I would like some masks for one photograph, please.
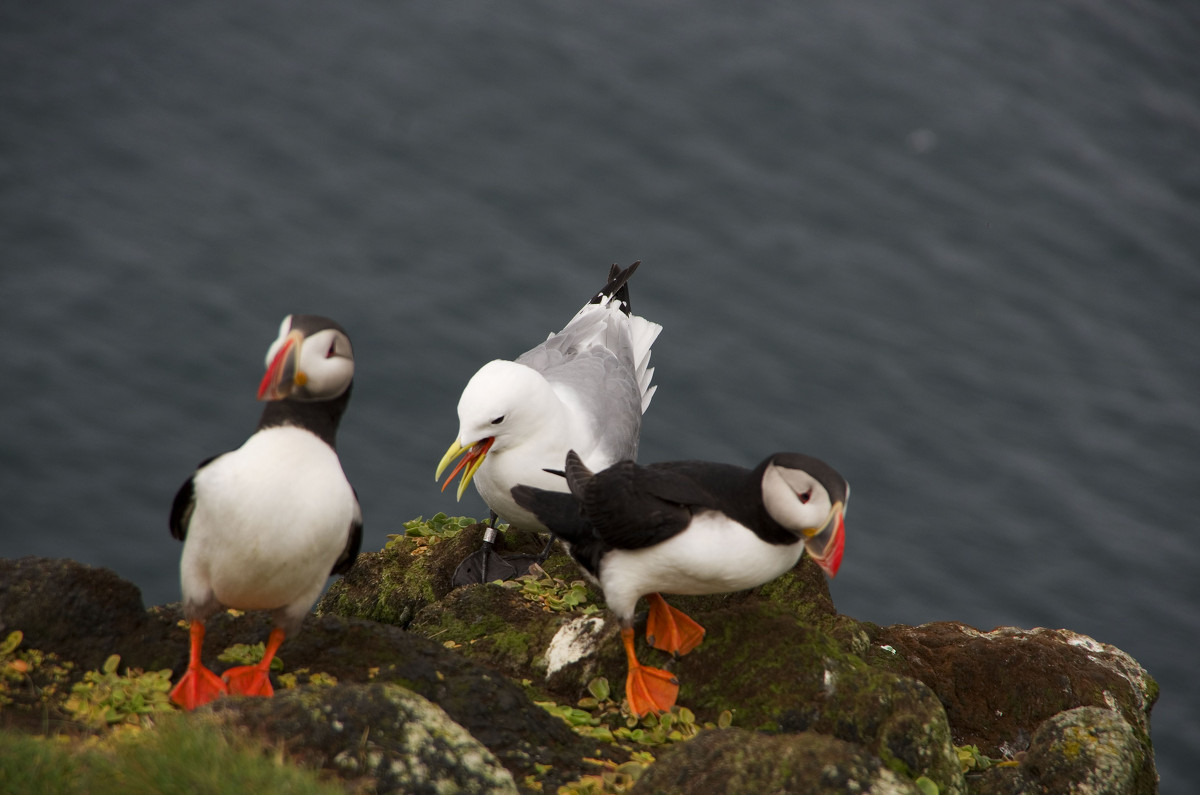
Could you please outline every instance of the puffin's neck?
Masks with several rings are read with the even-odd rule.
[[[256,430],[281,426],[293,426],[302,428],[315,434],[332,448],[336,449],[336,434],[340,420],[347,407],[353,387],[353,383],[338,397],[330,400],[318,401],[305,401],[289,399],[268,402],[265,406]]]

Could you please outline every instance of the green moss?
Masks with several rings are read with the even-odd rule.
[[[35,792],[46,795],[99,795],[137,793],[239,793],[256,791],[322,795],[345,792],[344,788],[322,782],[317,775],[266,751],[265,747],[217,728],[211,721],[180,716],[165,716],[154,731],[120,732],[101,745],[0,732],[0,792]]]

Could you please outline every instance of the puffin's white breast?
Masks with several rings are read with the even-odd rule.
[[[208,588],[223,605],[245,609],[275,609],[319,592],[346,543],[357,503],[334,450],[309,431],[285,425],[256,432],[242,447],[217,459],[197,473],[194,483],[195,508],[188,530],[181,566],[184,599],[203,600]]]
[[[803,544],[777,545],[766,543],[750,529],[718,512],[710,511],[696,515],[686,530],[655,546],[634,550],[614,550],[606,555],[601,565],[600,580],[609,606],[619,615],[632,614],[634,605],[640,596],[654,592],[689,595],[725,593],[756,587],[781,575],[795,565],[803,552]]]

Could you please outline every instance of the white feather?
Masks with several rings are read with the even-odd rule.
[[[726,593],[755,587],[776,578],[797,564],[805,548],[798,537],[795,544],[781,545],[766,543],[750,529],[718,512],[710,511],[697,514],[686,530],[657,545],[635,550],[614,549],[605,556],[600,569],[600,582],[609,607],[624,624],[632,618],[637,600],[645,594],[656,592],[687,595]]]
[[[181,563],[182,592],[188,617],[203,617],[222,606],[250,610],[282,610],[294,621],[305,614],[320,594],[333,566],[346,546],[351,525],[358,517],[358,505],[335,451],[309,431],[289,426],[267,428],[251,436],[241,448],[219,457],[196,473],[193,484],[195,505],[188,528]]]

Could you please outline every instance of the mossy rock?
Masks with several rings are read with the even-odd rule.
[[[939,784],[943,793],[963,792],[964,786],[945,712],[932,690],[916,680],[869,666],[823,631],[800,622],[769,604],[756,607],[742,606],[704,615],[703,622],[709,631],[702,647],[679,661],[676,670],[681,681],[680,699],[704,719],[723,709],[733,709],[735,723],[742,727],[787,732],[815,731],[864,746],[898,774],[914,779],[924,776]]]
[[[1033,734],[1043,723],[1058,714],[1081,706],[1116,710],[1138,737],[1146,776],[1155,776],[1148,718],[1159,693],[1156,681],[1131,657],[1119,649],[1080,634],[1061,629],[1000,627],[987,633],[957,622],[939,622],[914,627],[900,625],[879,629],[869,659],[875,665],[921,680],[936,693],[946,709],[957,745],[975,745],[990,757],[1011,758],[1029,749]]]
[[[476,522],[453,537],[433,538],[396,537],[382,552],[362,552],[349,572],[331,585],[316,607],[316,613],[366,619],[406,627],[421,609],[444,599],[453,589],[453,576],[460,563],[481,548],[485,525]],[[495,550],[501,554],[538,554],[545,546],[545,536],[515,528],[510,528],[496,537]]]
[[[993,767],[970,777],[971,795],[1008,795],[1012,793],[1038,793],[1042,795],[1152,795],[1158,791],[1157,776],[1137,731],[1125,721],[1118,711],[1096,707],[1081,707],[1059,713],[1043,723],[1032,737],[1028,751],[1022,754],[1018,764]]]
[[[307,687],[278,693],[272,698],[221,698],[208,708],[222,721],[245,728],[285,748],[287,753],[307,766],[328,769],[345,778],[369,781],[372,791],[436,795],[445,792],[476,793],[517,793],[512,774],[500,764],[496,757],[439,707],[404,687],[388,684]]]
[[[897,773],[914,779],[923,775],[942,786],[945,793],[962,792],[962,777],[943,708],[930,689],[912,679],[869,666],[847,648],[869,647],[867,630],[853,626],[853,620],[823,621],[823,627],[843,629],[842,640],[797,618],[796,600],[805,587],[802,572],[791,572],[772,591],[775,600],[752,591],[721,598],[669,599],[692,614],[708,631],[701,646],[678,660],[648,646],[639,630],[636,649],[641,662],[674,671],[681,681],[679,704],[692,709],[701,721],[715,722],[723,711],[731,710],[738,727],[789,732],[816,730],[866,747]],[[570,704],[588,695],[588,682],[601,676],[614,683],[624,683],[627,666],[617,624],[608,614],[546,613],[511,589],[490,583],[457,589],[440,602],[424,608],[409,629],[444,642],[457,652],[514,679],[528,680],[546,699]],[[570,643],[572,650],[563,660],[562,645]],[[618,699],[624,686],[616,685]]]
[[[745,793],[799,793],[817,795],[840,795],[851,792],[896,795],[920,795],[921,791],[915,783],[892,772],[864,748],[826,735],[810,732],[785,735],[768,735],[733,728],[705,731],[689,742],[675,746],[661,755],[639,780],[633,791],[637,795],[689,795],[701,791],[715,795],[741,795]]]

